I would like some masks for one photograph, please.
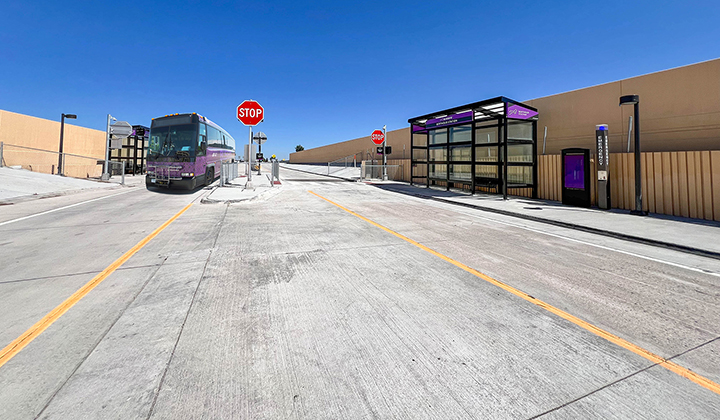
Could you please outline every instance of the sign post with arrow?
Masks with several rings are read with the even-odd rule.
[[[262,132],[257,132],[253,137],[253,141],[258,144],[258,151],[257,155],[258,165],[258,175],[262,174],[261,173],[261,165],[263,158],[262,152],[261,148],[263,143],[267,141],[267,136]]]
[[[102,176],[102,180],[107,181],[110,177],[109,162],[110,156],[109,156],[111,148],[122,148],[122,140],[127,137],[132,133],[132,125],[125,121],[119,121],[108,113],[107,117],[106,136],[106,148],[104,168]],[[118,121],[113,124],[110,121]],[[111,143],[114,139],[115,143]],[[119,147],[115,147],[119,145]]]

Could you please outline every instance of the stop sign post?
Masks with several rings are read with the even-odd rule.
[[[378,129],[374,130],[371,135],[371,139],[375,145],[382,145],[383,151],[383,180],[387,180],[387,153],[385,153],[386,141],[386,126],[384,126],[382,131]]]
[[[247,159],[247,169],[246,173],[248,177],[246,188],[252,187],[251,181],[252,181],[251,161],[252,143],[253,138],[252,131],[252,127],[258,124],[264,120],[264,109],[256,100],[244,100],[237,108],[237,117],[240,122],[249,127],[249,139]]]

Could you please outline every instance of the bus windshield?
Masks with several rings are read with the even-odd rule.
[[[181,125],[158,127],[151,128],[150,142],[148,154],[148,160],[186,161],[190,161],[195,155],[197,144],[196,124],[185,124]]]

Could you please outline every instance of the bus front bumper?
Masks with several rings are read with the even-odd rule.
[[[190,190],[195,189],[199,185],[198,182],[197,177],[184,177],[181,179],[158,179],[151,175],[146,175],[146,186],[151,187],[162,187],[169,188],[186,189]]]

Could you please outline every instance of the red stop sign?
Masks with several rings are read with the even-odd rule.
[[[257,102],[253,100],[246,100],[237,107],[237,117],[240,122],[247,126],[254,126],[263,121],[264,117],[264,108]]]
[[[374,131],[373,132],[371,136],[372,141],[377,145],[381,145],[384,141],[385,140],[385,136],[383,132],[379,129]]]

